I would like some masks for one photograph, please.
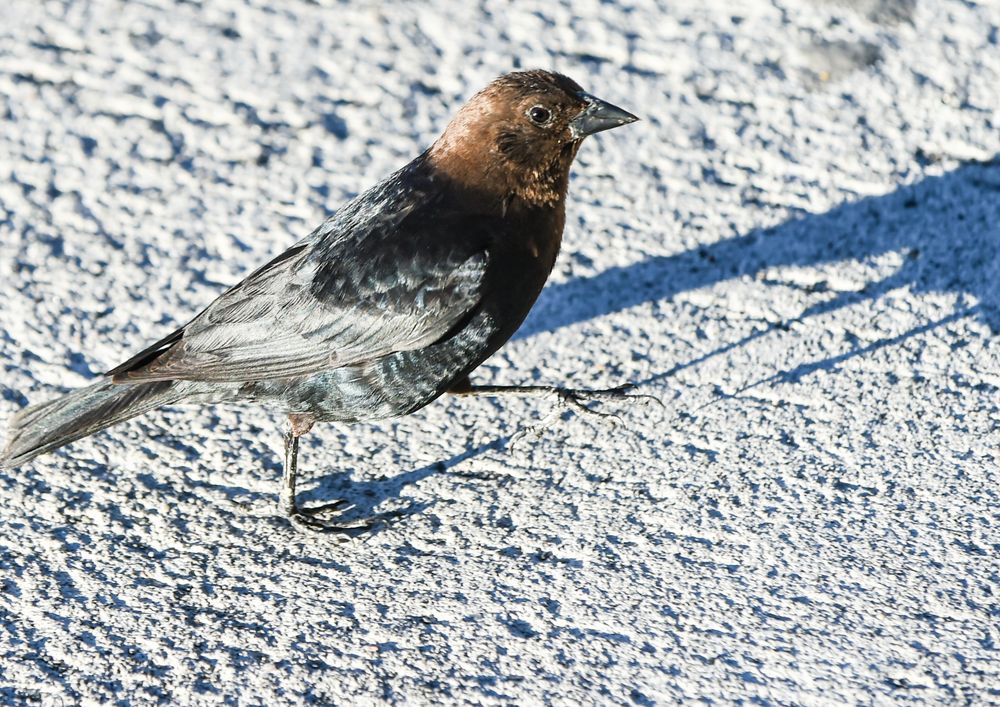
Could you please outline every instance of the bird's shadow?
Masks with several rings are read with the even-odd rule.
[[[347,528],[344,534],[351,536],[376,534],[392,523],[426,511],[433,503],[413,500],[407,497],[406,489],[435,474],[447,473],[463,462],[481,455],[491,450],[503,449],[509,441],[509,437],[501,436],[490,441],[468,448],[446,460],[437,461],[419,468],[393,475],[364,480],[354,480],[352,471],[339,471],[327,473],[309,480],[310,489],[299,493],[298,500],[303,507],[321,506],[335,499],[343,501],[328,522]],[[401,501],[405,500],[405,504],[390,510],[384,510],[384,506],[393,500]]]
[[[515,338],[524,338],[611,314],[642,304],[667,299],[685,291],[711,286],[725,280],[746,276],[766,279],[768,270],[787,266],[808,267],[839,261],[863,261],[892,252],[902,255],[902,265],[886,279],[869,283],[859,292],[832,293],[822,281],[811,287],[817,301],[795,317],[798,321],[867,300],[873,300],[896,288],[907,286],[914,292],[948,292],[971,296],[976,302],[958,306],[952,315],[917,327],[906,334],[885,341],[887,346],[969,314],[979,317],[995,335],[1000,329],[1000,156],[987,161],[966,162],[953,171],[904,186],[884,196],[862,198],[820,214],[804,213],[775,227],[753,231],[670,256],[656,257],[628,266],[611,268],[593,276],[577,278],[545,288],[534,310]],[[648,382],[747,343],[774,329],[770,327],[745,338],[722,344],[718,349],[693,361],[681,362],[650,378]],[[811,363],[808,370],[834,367],[843,357]],[[872,349],[870,345],[856,348],[856,356]]]
[[[969,162],[942,176],[929,177],[883,196],[865,198],[841,205],[823,214],[802,214],[772,228],[754,231],[671,256],[658,257],[547,287],[528,320],[515,337],[521,339],[614,313],[645,303],[668,299],[684,291],[710,286],[728,279],[747,276],[764,278],[765,284],[789,286],[787,282],[767,283],[767,271],[786,266],[811,267],[839,261],[863,261],[892,252],[902,255],[897,271],[854,292],[830,292],[821,282],[808,288],[817,298],[794,319],[798,321],[879,297],[897,288],[909,287],[912,292],[948,292],[963,295],[954,311],[895,336],[856,346],[847,352],[802,364],[766,379],[793,380],[818,369],[834,370],[842,361],[899,343],[968,315],[980,318],[994,334],[1000,331],[1000,157],[988,161]],[[508,439],[499,438],[438,462],[394,476],[366,481],[352,481],[350,473],[331,473],[319,478],[303,498],[308,504],[344,497],[350,505],[341,518],[346,523],[407,517],[425,511],[430,504],[415,501],[388,513],[378,511],[386,501],[405,498],[405,488],[490,450],[504,447]],[[742,346],[787,325],[787,321],[769,325],[734,341],[724,342],[710,352],[658,371],[638,383],[648,384]]]

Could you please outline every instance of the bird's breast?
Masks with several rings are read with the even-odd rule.
[[[563,220],[560,213],[545,210],[515,220],[490,254],[490,265],[484,305],[493,312],[501,326],[497,334],[498,346],[507,340],[521,324],[539,295],[554,266],[561,242]]]

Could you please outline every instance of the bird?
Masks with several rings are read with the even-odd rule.
[[[323,521],[320,516],[338,503],[306,509],[296,502],[299,441],[318,421],[347,423],[392,418],[413,413],[443,395],[548,395],[582,411],[596,412],[583,403],[629,395],[629,385],[599,390],[577,390],[553,386],[473,386],[469,375],[511,338],[533,306],[554,266],[562,239],[571,166],[585,137],[637,121],[638,117],[589,93],[564,74],[538,69],[507,73],[493,80],[459,109],[438,139],[415,159],[334,211],[317,229],[223,293],[187,323],[105,373],[98,381],[53,400],[28,406],[10,418],[7,446],[0,455],[0,467],[12,468],[123,421],[166,405],[244,403],[265,405],[288,416],[278,510],[297,530],[342,531],[347,527]]]

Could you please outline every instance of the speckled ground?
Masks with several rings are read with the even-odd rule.
[[[589,141],[575,168],[565,246],[549,287],[518,337],[481,369],[478,380],[604,386],[632,380],[666,406],[623,406],[618,428],[571,416],[551,420],[546,402],[445,399],[409,418],[378,425],[318,428],[304,451],[306,501],[349,499],[348,519],[383,519],[347,544],[297,534],[272,515],[279,476],[280,418],[263,409],[173,409],[149,415],[0,476],[0,699],[51,704],[551,703],[978,704],[1000,701],[1000,131],[1000,4],[941,0],[597,2],[367,3],[245,0],[44,2],[7,0],[0,10],[0,417],[93,377],[195,313],[225,287],[302,236],[340,203],[423,150],[462,101],[496,75],[517,66],[556,68],[644,121]],[[511,435],[544,421],[543,430],[510,449]]]

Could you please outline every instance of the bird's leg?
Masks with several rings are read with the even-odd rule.
[[[342,500],[309,508],[300,508],[296,502],[296,490],[299,438],[310,430],[314,421],[306,415],[289,415],[290,425],[284,437],[285,460],[279,503],[279,513],[284,517],[299,531],[343,531],[349,528],[324,523],[312,517],[319,513],[337,508],[343,504]]]
[[[295,493],[297,474],[297,465],[299,441],[290,425],[284,436],[284,447],[285,457],[281,490],[279,501],[279,511],[281,515],[290,518],[297,513],[295,498]]]

